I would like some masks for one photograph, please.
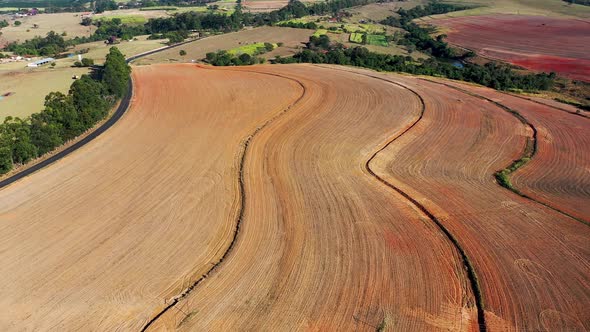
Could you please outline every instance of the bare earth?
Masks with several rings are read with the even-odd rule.
[[[590,301],[590,227],[497,185],[492,174],[521,156],[531,130],[507,111],[481,98],[485,95],[520,109],[539,130],[539,150],[531,162],[513,175],[516,185],[587,219],[590,198],[585,188],[588,148],[587,139],[550,139],[574,125],[576,135],[587,136],[576,122],[590,120],[556,109],[536,109],[528,101],[466,86],[473,94],[419,78],[335,66],[285,65],[216,68],[186,64],[141,66],[133,70],[135,93],[130,110],[112,129],[66,158],[0,191],[0,330],[138,330],[150,323],[149,330],[236,331],[248,330],[374,331],[381,326],[393,331],[478,331],[477,289],[481,295],[480,308],[489,331],[582,331],[590,329],[587,305]],[[467,266],[474,271],[477,281],[467,275]],[[584,155],[578,159],[566,157],[569,152]],[[547,169],[545,180],[537,180]]]

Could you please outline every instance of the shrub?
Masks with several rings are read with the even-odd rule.
[[[187,54],[185,50],[180,50],[179,55],[181,56],[185,56]]]

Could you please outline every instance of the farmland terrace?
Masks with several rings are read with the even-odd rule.
[[[588,171],[590,167],[590,120],[548,105],[441,79],[425,79],[336,66],[286,65],[221,68],[187,64],[138,66],[133,71],[134,93],[128,113],[104,134],[62,160],[0,190],[1,330],[345,330],[479,331],[590,330],[590,246]],[[522,196],[497,184],[493,174],[521,157],[534,133],[537,149],[530,162],[510,176]],[[506,109],[518,111],[525,122]]]

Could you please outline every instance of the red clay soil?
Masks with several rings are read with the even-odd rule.
[[[590,120],[578,115],[559,110],[487,88],[470,86],[450,81],[444,81],[444,83],[453,85],[498,102],[516,111],[526,118],[537,130],[537,151],[530,162],[511,175],[511,181],[516,189],[531,197],[590,223]]]
[[[437,19],[431,23],[450,29],[446,33],[450,43],[476,51],[480,55],[509,62],[534,71],[552,71],[571,78],[590,82],[590,24],[581,20],[567,19],[561,19],[537,16],[501,15],[492,16],[472,16]]]
[[[182,301],[151,326],[150,330],[223,331],[375,331],[384,320],[388,329],[404,331],[469,331],[474,327],[475,311],[473,297],[457,252],[432,221],[400,195],[367,172],[366,161],[387,142],[417,120],[421,109],[419,97],[398,86],[361,75],[305,65],[282,65],[239,69],[280,74],[301,81],[307,89],[304,98],[283,116],[263,129],[252,140],[244,167],[246,207],[244,217],[236,245],[222,265]]]
[[[412,129],[378,155],[371,165],[376,173],[416,198],[434,214],[456,238],[475,268],[482,294],[488,331],[582,331],[590,328],[590,314],[587,309],[590,298],[588,279],[590,272],[590,232],[587,226],[530,200],[521,197],[499,186],[494,180],[493,173],[519,157],[525,145],[527,128],[513,116],[493,104],[444,86],[407,77],[394,76],[393,80],[404,83],[418,91],[426,101],[426,111],[422,120]]]

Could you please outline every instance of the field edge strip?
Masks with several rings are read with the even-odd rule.
[[[371,161],[381,152],[406,133],[418,124],[423,117],[426,110],[426,105],[422,96],[414,90],[402,84],[395,82],[376,76],[331,67],[317,66],[324,68],[329,68],[333,70],[339,70],[380,80],[407,90],[418,97],[422,106],[419,117],[410,125],[401,132],[388,140],[383,146],[373,153],[364,165],[366,170],[381,183],[392,189],[409,201],[427,216],[442,232],[455,248],[460,255],[463,265],[467,272],[467,276],[475,299],[479,331],[482,332],[487,332],[487,326],[485,320],[485,315],[483,295],[475,269],[468,256],[455,237],[442,223],[436,216],[428,210],[425,206],[401,189],[382,178],[373,171],[370,166]]]
[[[550,209],[590,227],[590,222],[570,214],[562,210],[528,195],[522,192],[511,183],[510,179],[510,175],[526,165],[537,153],[538,147],[537,130],[535,126],[531,123],[521,114],[517,111],[501,103],[481,95],[463,89],[452,85],[423,78],[419,79],[436,84],[443,85],[466,94],[480,99],[485,100],[506,111],[515,117],[526,126],[530,128],[533,133],[531,137],[527,137],[527,142],[521,156],[503,169],[496,171],[493,175],[498,185],[510,191],[523,198],[533,201]],[[543,103],[539,103],[546,106],[553,107]],[[575,113],[568,112],[570,115]]]
[[[240,199],[238,214],[232,236],[232,240],[218,261],[212,264],[210,268],[181,293],[173,298],[171,302],[153,317],[142,327],[141,332],[147,331],[155,322],[187,296],[211,274],[217,270],[228,256],[234,247],[237,241],[244,215],[246,198],[244,179],[244,166],[250,145],[251,141],[258,133],[298,104],[305,96],[307,91],[303,83],[296,79],[282,75],[264,72],[260,72],[251,70],[239,70],[239,72],[247,72],[278,77],[296,82],[302,89],[302,94],[285,108],[256,128],[253,133],[249,134],[240,144],[242,148],[239,159],[238,176]],[[200,66],[199,68],[214,70],[206,66]]]

